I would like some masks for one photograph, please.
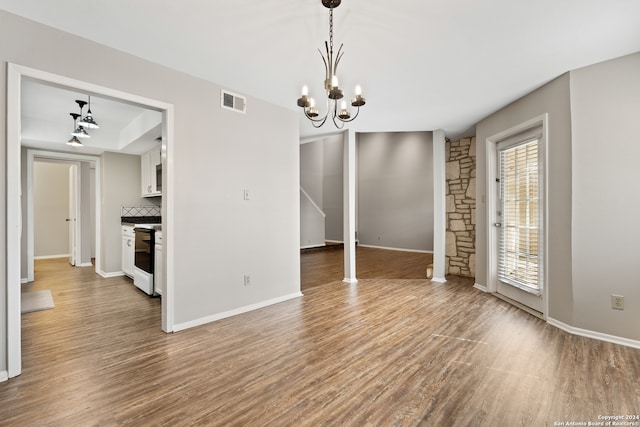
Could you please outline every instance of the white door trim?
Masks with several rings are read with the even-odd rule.
[[[173,167],[172,154],[173,148],[174,106],[170,104],[87,82],[12,63],[7,63],[7,74],[7,207],[6,290],[7,298],[7,368],[9,378],[17,376],[21,373],[21,320],[20,309],[21,243],[21,140],[20,136],[21,122],[21,78],[27,77],[96,94],[124,100],[163,112],[164,125],[163,140],[163,172],[163,185],[167,190],[163,200],[163,237],[165,242],[166,288],[162,300],[162,329],[166,332],[173,332],[174,310],[174,254],[172,242],[174,204]],[[96,214],[99,221],[99,209]]]
[[[27,149],[27,193],[26,197],[27,213],[27,274],[26,281],[30,282],[34,280],[34,254],[35,250],[34,221],[33,176],[34,162],[39,161],[48,161],[69,164],[76,164],[80,165],[80,162],[91,162],[95,167],[96,174],[94,191],[95,195],[95,213],[96,219],[95,242],[95,249],[96,253],[95,262],[95,270],[99,275],[101,271],[101,223],[100,219],[101,181],[101,164],[99,156],[57,152],[43,150]],[[77,256],[81,255],[81,239],[78,234],[76,237],[77,245]],[[76,226],[77,231],[81,228],[79,221]],[[81,178],[79,174],[79,182],[81,182]]]
[[[497,145],[500,141],[535,127],[541,127],[543,137],[539,147],[543,158],[544,165],[542,174],[543,204],[543,269],[544,285],[542,294],[543,302],[543,318],[546,319],[549,306],[548,256],[548,138],[548,114],[545,113],[486,138],[486,190],[487,198],[485,206],[487,220],[485,225],[487,238],[486,244],[487,262],[487,292],[497,293],[497,264],[496,260],[498,244],[497,230],[494,225],[496,221],[497,189],[495,178],[495,172],[497,168]]]
[[[81,236],[79,232],[80,227],[76,228],[81,220],[80,209],[82,204],[79,178],[81,166],[80,163],[72,163],[68,165],[68,187],[69,191],[68,208],[68,217],[69,257],[69,264],[73,266],[79,265],[81,262],[78,254],[81,253]]]

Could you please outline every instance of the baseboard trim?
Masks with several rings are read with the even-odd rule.
[[[295,292],[297,293],[290,294],[241,307],[231,310],[204,317],[179,324],[174,324],[173,332],[177,332],[199,326],[219,320],[252,311],[292,299],[298,298],[304,295],[300,292]]]
[[[406,252],[425,253],[433,254],[433,251],[425,250],[410,249],[402,248],[389,247],[370,245],[362,244],[358,244],[358,246],[368,248],[380,249],[398,251]]]
[[[430,279],[432,281],[430,282],[441,283],[445,283],[447,282],[446,278],[442,277],[443,278],[438,277],[434,277]]]
[[[474,283],[474,285],[473,287],[483,292],[488,293],[489,293],[489,291],[487,287],[478,283]]]
[[[545,317],[544,313],[538,311],[532,308],[525,305],[514,299],[508,297],[497,292],[490,293],[495,297],[512,305],[528,313],[533,316],[538,318],[545,321]]]
[[[34,256],[34,260],[48,259],[67,258],[69,257],[69,254],[59,254],[55,255],[38,256]]]
[[[105,278],[109,278],[123,276],[126,274],[122,271],[110,272],[109,273],[102,271],[97,271],[97,272],[101,277]]]
[[[77,266],[80,267],[90,267],[94,265],[90,262],[87,263],[81,263],[81,264]]]
[[[318,245],[313,245],[301,246],[300,249],[308,249],[322,247],[326,246],[326,244],[316,244]]]
[[[343,282],[345,283],[352,284],[357,284],[358,282],[358,280],[357,279],[343,278]]]
[[[628,339],[623,337],[616,336],[589,330],[587,330],[571,326],[556,319],[548,317],[547,322],[551,325],[571,334],[581,336],[624,346],[640,349],[640,341]]]
[[[0,382],[4,382],[8,380],[8,371],[0,371]]]
[[[29,283],[29,279],[27,278],[21,278],[20,281],[21,284],[24,284]]]

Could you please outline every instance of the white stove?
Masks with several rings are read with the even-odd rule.
[[[135,236],[134,279],[134,285],[144,292],[149,295],[154,295],[154,268],[155,262],[154,258],[155,248],[155,232],[161,229],[161,224],[136,224],[134,228]]]

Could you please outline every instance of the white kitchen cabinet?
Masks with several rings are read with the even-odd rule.
[[[162,295],[164,288],[164,266],[162,254],[163,252],[163,239],[161,231],[156,231],[155,234],[154,262],[154,290],[156,294]]]
[[[156,197],[162,195],[161,186],[162,188],[162,174],[161,151],[161,147],[159,146],[141,155],[141,187],[142,197]]]
[[[134,226],[124,225],[122,227],[122,271],[129,277],[133,278],[134,267],[135,247],[135,241]]]

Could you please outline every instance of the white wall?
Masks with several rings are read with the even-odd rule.
[[[59,255],[65,256],[69,254],[69,224],[66,220],[69,216],[69,164],[42,162],[34,162],[33,173],[34,229],[34,257],[47,257]]]
[[[433,190],[433,152],[431,132],[407,132],[405,133],[358,133],[357,159],[358,163],[358,236],[360,244],[392,248],[433,251]]]
[[[640,340],[640,276],[638,272],[640,229],[638,222],[640,210],[640,53],[571,71],[572,145],[572,172],[573,176],[572,213],[572,241],[574,304],[574,326],[603,333]],[[611,293],[625,296],[625,311],[611,310]]]
[[[0,44],[0,81],[6,82],[6,63],[10,62],[171,104],[174,108],[174,129],[168,173],[172,172],[174,210],[170,213],[173,230],[165,234],[166,245],[173,245],[173,275],[167,278],[175,283],[174,314],[176,324],[186,326],[209,320],[218,315],[259,304],[300,295],[299,238],[299,150],[298,111],[275,106],[251,97],[247,97],[247,114],[241,114],[220,108],[220,86],[4,12],[0,10],[0,39],[12,41]],[[0,262],[0,372],[6,369],[6,266]],[[6,173],[0,175],[0,240],[6,239]],[[6,146],[6,84],[0,84],[0,146]],[[92,61],[76,61],[78,52],[90,52]],[[251,275],[252,286],[244,287],[243,274]],[[0,162],[6,166],[6,150],[0,149]],[[243,200],[243,189],[250,189],[251,201]],[[0,257],[6,259],[6,247],[0,244]],[[105,262],[104,268],[115,268]]]

